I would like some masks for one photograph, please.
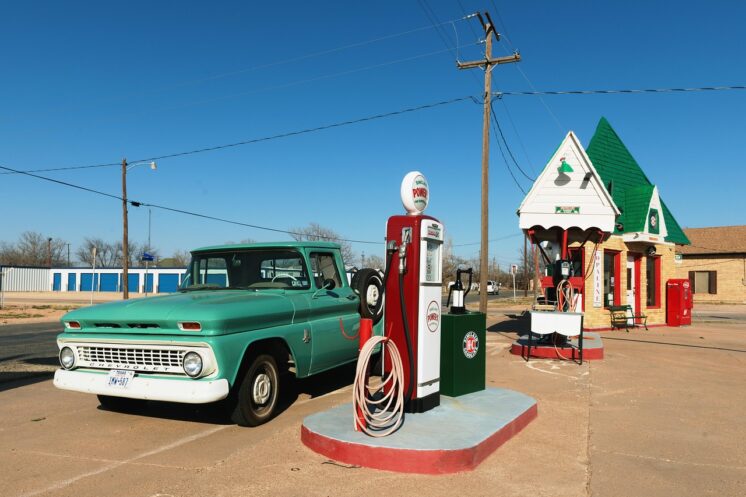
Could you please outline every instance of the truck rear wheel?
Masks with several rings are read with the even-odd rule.
[[[258,426],[272,419],[276,413],[280,383],[280,376],[275,358],[271,355],[266,353],[255,356],[238,386],[236,398],[236,404],[231,417],[234,422],[241,426]]]

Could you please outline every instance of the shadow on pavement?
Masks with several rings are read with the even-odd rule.
[[[703,349],[718,350],[732,352],[746,353],[746,350],[740,349],[734,349],[701,345],[682,344],[676,343],[655,341],[651,340],[640,340],[628,338],[613,337],[604,335],[603,340],[613,340],[646,344],[665,345],[679,347],[696,348]]]
[[[514,334],[516,337],[525,335],[530,331],[530,313],[523,313],[521,314],[507,314],[505,315],[508,319],[503,320],[488,327],[486,331],[502,334]]]
[[[226,399],[214,403],[198,405],[156,401],[147,401],[136,407],[124,410],[111,410],[123,414],[134,415],[193,422],[224,425],[234,424],[230,417],[230,400]],[[355,368],[355,362],[321,373],[310,378],[297,379],[291,374],[283,375],[283,382],[278,403],[276,417],[280,415],[295,403],[301,394],[306,394],[313,398],[322,396],[352,384],[354,380]],[[110,411],[99,404],[98,410]]]
[[[54,375],[53,371],[30,372],[4,371],[0,373],[0,392],[30,385],[36,383],[52,379]]]

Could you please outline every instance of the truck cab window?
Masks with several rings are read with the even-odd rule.
[[[322,288],[324,280],[330,279],[334,281],[336,289],[342,286],[342,281],[335,260],[334,255],[330,253],[311,253],[311,264],[317,288]]]

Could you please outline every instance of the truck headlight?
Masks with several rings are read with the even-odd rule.
[[[194,352],[188,352],[183,359],[183,368],[186,374],[191,377],[194,378],[198,377],[202,372],[203,368],[203,359],[198,353]]]
[[[62,367],[68,370],[74,366],[75,362],[75,355],[73,351],[70,347],[63,347],[60,352],[59,356],[59,360]]]

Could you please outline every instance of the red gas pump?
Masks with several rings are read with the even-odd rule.
[[[394,342],[402,356],[406,412],[423,412],[440,405],[440,352],[441,330],[442,247],[444,238],[444,226],[437,219],[422,214],[428,204],[429,190],[425,177],[417,171],[406,174],[401,187],[402,203],[409,214],[391,216],[387,223],[387,249],[396,250],[391,259],[390,274],[386,283],[386,294],[384,334]]]

